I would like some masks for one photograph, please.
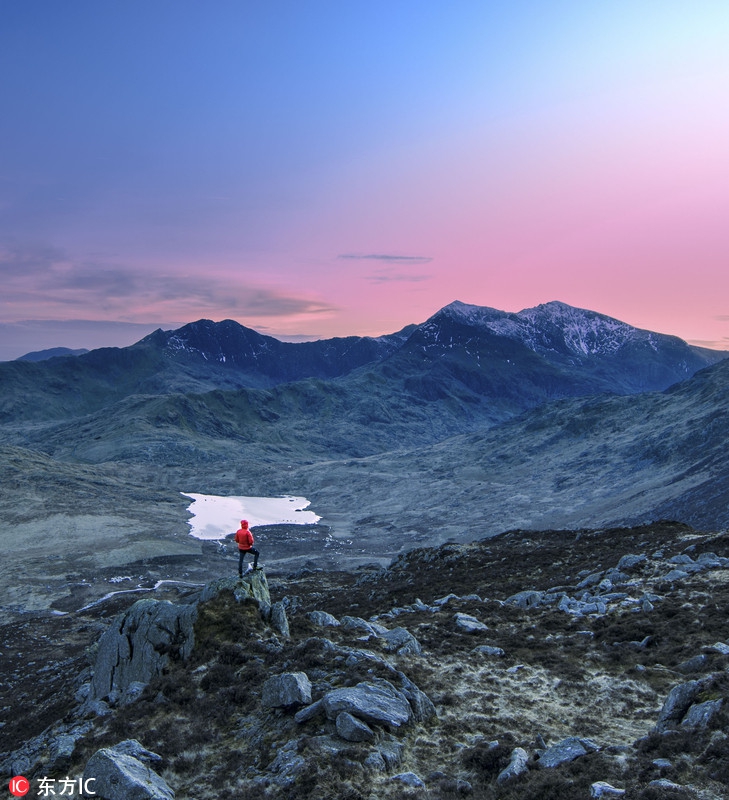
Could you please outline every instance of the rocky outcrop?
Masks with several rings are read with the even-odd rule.
[[[265,614],[271,613],[271,599],[267,580],[264,570],[258,570],[247,573],[241,578],[221,578],[207,584],[203,590],[199,602],[205,602],[217,596],[224,591],[230,591],[238,603],[246,599],[255,599]]]
[[[387,681],[379,680],[375,682],[362,682],[351,688],[336,689],[326,694],[323,699],[323,709],[329,719],[335,720],[341,712],[347,712],[367,723],[381,725],[396,729],[410,722],[414,714],[405,695]]]
[[[166,601],[143,599],[138,601],[127,611],[116,618],[102,636],[99,645],[93,677],[90,686],[89,701],[106,700],[114,703],[125,700],[125,692],[135,684],[145,684],[160,674],[171,658],[186,659],[191,653],[194,643],[193,627],[197,614],[197,605],[179,605]]]

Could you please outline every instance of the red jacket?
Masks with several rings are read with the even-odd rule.
[[[241,528],[236,532],[235,539],[238,545],[239,550],[250,550],[254,543],[254,538],[251,531],[248,528],[248,523],[242,524]]]

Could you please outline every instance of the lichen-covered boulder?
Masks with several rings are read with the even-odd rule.
[[[503,783],[521,775],[528,770],[528,754],[523,748],[517,747],[512,752],[510,762],[506,768],[500,772],[497,778],[497,783]]]
[[[256,570],[245,574],[242,578],[227,577],[218,579],[207,584],[201,594],[200,601],[204,602],[215,597],[225,590],[231,591],[238,603],[248,598],[257,600],[261,608],[270,611],[271,601],[267,579],[263,570]]]
[[[688,710],[694,702],[699,693],[701,685],[698,681],[690,681],[674,687],[669,693],[659,714],[655,728],[656,732],[661,733],[678,726]]]

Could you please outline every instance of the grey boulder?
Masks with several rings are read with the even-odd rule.
[[[369,723],[384,725],[390,728],[397,728],[411,721],[413,714],[410,704],[404,694],[386,681],[380,680],[376,682],[361,682],[354,687],[337,689],[326,694],[323,699],[324,711],[329,719],[335,720],[341,712],[347,712]]]
[[[347,741],[354,742],[369,742],[374,740],[375,734],[368,725],[347,712],[341,712],[336,719],[336,729],[339,736]]]
[[[262,690],[262,706],[269,708],[286,708],[299,705],[309,705],[312,699],[311,694],[312,687],[308,676],[302,672],[286,673],[273,676],[264,683]]]
[[[94,792],[94,796],[107,800],[174,800],[174,793],[164,780],[139,759],[111,748],[103,748],[95,753],[88,761],[83,776],[84,785]]]
[[[570,762],[581,756],[586,755],[588,751],[582,740],[577,737],[569,737],[547,749],[540,757],[538,763],[540,767],[548,768],[552,768],[564,763]]]
[[[516,777],[522,774],[528,770],[528,754],[523,748],[517,747],[512,752],[509,765],[497,776],[497,783],[503,783]]]

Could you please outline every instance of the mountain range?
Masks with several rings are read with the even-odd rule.
[[[267,565],[308,556],[326,564],[350,565],[389,558],[424,542],[466,541],[512,529],[602,527],[672,518],[709,530],[729,525],[729,476],[725,456],[729,438],[727,353],[693,347],[674,337],[637,329],[609,317],[555,302],[514,313],[454,302],[423,323],[380,338],[351,337],[302,343],[283,343],[232,322],[197,321],[174,331],[157,331],[128,348],[102,348],[75,357],[0,363],[0,478],[6,490],[0,498],[0,544],[10,556],[0,571],[0,585],[15,587],[5,608],[44,602],[54,580],[67,592],[67,576],[124,564],[139,558],[193,557],[200,544],[188,536],[185,492],[219,495],[302,495],[322,518],[318,531],[294,546],[288,533],[263,533]],[[64,554],[51,575],[37,571],[36,541],[50,537],[51,551]]]

